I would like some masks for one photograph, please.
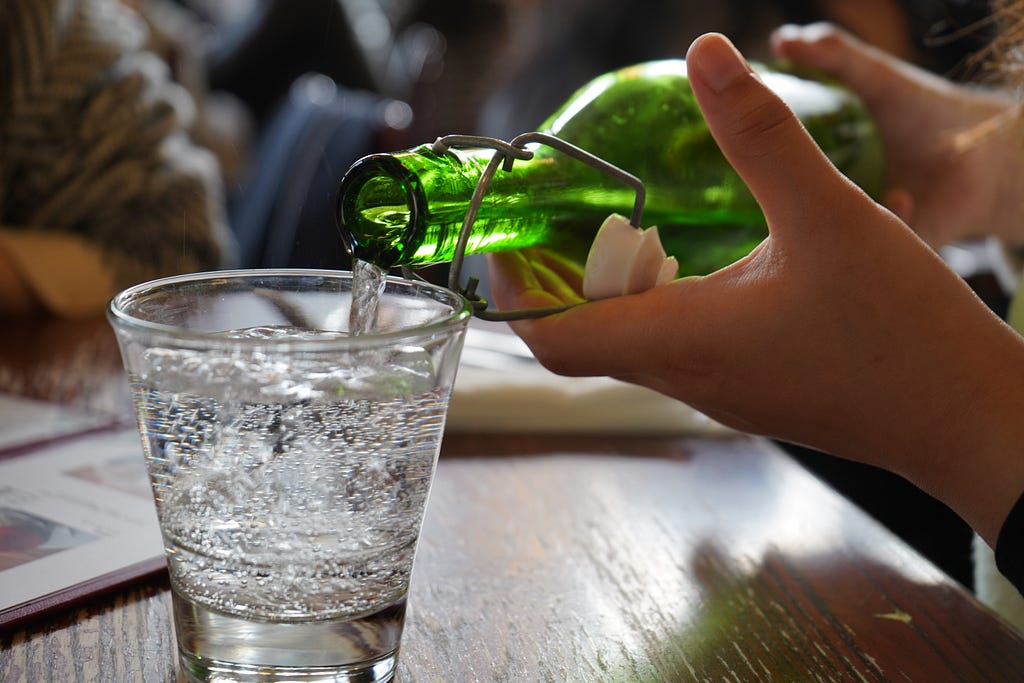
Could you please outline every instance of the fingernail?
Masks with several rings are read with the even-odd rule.
[[[798,40],[802,38],[804,32],[802,26],[794,24],[784,24],[773,31],[772,37],[776,39],[787,40]]]
[[[830,22],[817,22],[803,25],[790,24],[784,25],[778,28],[774,33],[774,37],[786,40],[812,43],[817,42],[835,33],[835,28]]]
[[[698,39],[691,47],[687,59],[698,68],[700,78],[716,92],[722,91],[740,76],[751,74],[752,68],[727,38],[719,34],[708,34]]]

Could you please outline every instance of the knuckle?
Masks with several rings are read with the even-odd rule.
[[[730,134],[738,144],[737,152],[753,157],[769,156],[782,150],[786,145],[789,132],[797,122],[795,116],[783,102],[774,96],[759,95],[758,101],[742,109],[736,109],[740,112],[731,127]]]

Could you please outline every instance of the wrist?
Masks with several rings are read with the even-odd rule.
[[[1024,156],[1024,119],[1020,103],[1014,102],[1008,106],[1004,103],[990,118],[962,136],[956,146],[963,154],[976,155],[977,161],[971,166],[985,173],[989,199],[987,207],[974,225],[964,226],[973,233],[960,237],[974,237],[982,235],[995,235],[1011,245],[1018,246],[1024,245],[1024,176],[1020,172],[1020,161]]]
[[[977,355],[972,372],[973,386],[965,388],[958,402],[965,414],[950,417],[948,427],[938,430],[941,442],[933,443],[934,456],[918,473],[920,486],[952,508],[993,547],[1008,515],[1024,492],[1024,361],[1024,341],[1004,325],[1002,344],[994,346],[977,339]]]

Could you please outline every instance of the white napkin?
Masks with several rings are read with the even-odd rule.
[[[732,433],[729,429],[680,402],[649,389],[605,377],[572,378],[555,375],[540,365],[523,342],[511,334],[470,325],[451,401],[447,429],[453,432],[514,432],[606,434],[695,435],[721,435]]]

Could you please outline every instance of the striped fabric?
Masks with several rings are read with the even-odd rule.
[[[225,222],[219,176],[213,156],[191,144],[185,132],[194,110],[185,90],[169,82],[167,68],[156,56],[140,51],[147,37],[142,21],[117,0],[0,0],[0,230],[6,232],[63,233],[95,247],[115,289],[161,275],[221,267],[232,256],[230,235]]]

